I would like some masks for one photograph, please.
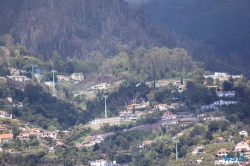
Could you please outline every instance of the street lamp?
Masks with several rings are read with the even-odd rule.
[[[56,96],[55,92],[55,88],[54,77],[54,72],[55,74],[56,70],[51,70],[51,71],[53,74],[53,92],[52,96]]]
[[[108,95],[103,95],[103,96],[105,100],[105,118],[107,118],[107,114],[106,101],[108,97]]]
[[[33,69],[34,65],[35,64],[31,63],[32,71],[32,79],[34,82],[34,70]]]
[[[179,142],[179,140],[174,140],[174,141],[176,144],[176,160],[178,160],[178,149],[177,145]]]

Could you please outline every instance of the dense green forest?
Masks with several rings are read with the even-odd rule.
[[[151,21],[161,26],[166,26],[170,29],[172,29],[179,34],[189,37],[194,40],[200,41],[204,44],[210,45],[213,49],[218,58],[225,62],[232,64],[241,68],[246,68],[249,62],[250,30],[250,15],[249,10],[250,2],[246,0],[239,1],[235,0],[214,0],[206,1],[194,0],[190,1],[174,0],[152,0],[145,3],[148,15]]]

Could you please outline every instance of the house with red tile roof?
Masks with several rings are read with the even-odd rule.
[[[217,156],[227,156],[229,152],[230,151],[225,148],[221,148],[218,152],[217,150]]]
[[[12,141],[13,138],[13,134],[0,134],[0,143],[6,143]]]
[[[235,151],[238,152],[242,151],[242,150],[246,151],[250,151],[250,149],[249,145],[245,142],[242,141],[238,143],[235,147]]]
[[[168,111],[164,112],[164,113],[161,118],[161,120],[165,120],[176,119],[177,117],[177,115],[172,113],[173,112]]]

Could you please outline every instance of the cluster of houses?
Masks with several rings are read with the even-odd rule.
[[[208,121],[214,121],[225,120],[225,117],[223,116],[213,116],[213,114],[209,113],[211,114],[203,113],[202,114],[198,114],[197,117],[198,118],[201,120]]]
[[[210,77],[211,78],[215,80],[215,79],[219,79],[219,81],[223,81],[227,80],[231,77],[234,79],[238,78],[242,78],[242,75],[230,75],[226,73],[220,72],[216,72],[212,75],[204,75],[204,76],[206,79]]]
[[[236,164],[240,166],[243,166],[250,163],[245,160],[246,159],[250,159],[250,145],[249,147],[250,140],[246,140],[248,141],[241,141],[235,145],[233,151],[232,149],[228,149],[228,147],[224,147],[220,149],[216,152],[215,157],[217,157],[217,161],[216,159],[214,163],[216,165],[225,165]],[[200,153],[209,153],[209,151],[202,145],[196,147],[195,148],[192,152],[192,155],[197,155]],[[237,154],[239,154],[240,155],[235,157],[241,157],[243,160],[244,158],[244,161],[238,160],[231,158],[230,157],[231,152],[233,152]],[[231,138],[230,138],[227,140],[222,137],[218,137],[217,139],[217,143],[228,141],[229,143]],[[247,131],[244,130],[239,132],[239,135],[241,135],[245,137],[248,137],[248,135]]]
[[[228,106],[232,104],[236,104],[237,102],[238,101],[226,100],[228,101],[220,100],[219,101],[215,101],[213,104],[205,105],[201,106],[201,109],[205,111],[208,110],[218,110],[218,107],[224,106]],[[235,96],[235,91],[217,91],[216,94],[218,98],[234,98]]]
[[[96,144],[100,144],[101,142],[105,140],[106,136],[102,135],[97,135],[93,136],[89,136],[86,138],[84,139],[86,140],[79,143],[76,143],[75,146],[79,148],[86,147],[86,148],[91,147],[92,147]]]
[[[156,110],[163,111],[171,109],[175,109],[183,106],[185,105],[182,103],[170,103],[172,104],[167,105],[169,104],[158,104],[154,106],[155,111]]]
[[[32,139],[30,138],[35,136],[43,137],[49,137],[55,139],[56,139],[57,133],[56,131],[52,132],[47,131],[39,128],[25,128],[21,127],[18,129],[22,130],[22,134],[21,132],[18,136],[17,134],[16,140],[20,140],[21,141],[25,140],[27,141]],[[14,138],[12,133],[7,133],[5,134],[0,134],[0,143],[5,143],[12,142]],[[0,130],[3,131],[7,131],[7,126],[3,124],[1,125],[0,126]]]
[[[138,119],[138,118],[142,118],[145,117],[146,113],[142,111],[135,111],[135,112],[134,114],[132,110],[125,110],[120,112],[120,117],[123,117],[125,121],[134,121]]]
[[[31,79],[25,76],[21,75],[22,72],[26,72],[24,71],[22,71],[18,69],[12,68],[10,68],[10,76],[6,76],[8,77],[6,78],[15,82],[26,82],[31,80]]]
[[[144,109],[145,109],[150,106],[150,102],[148,100],[147,102],[143,101],[141,103],[137,104],[130,104],[126,106],[127,110]]]
[[[165,80],[159,80],[155,82],[155,87],[160,88],[161,87],[165,87],[169,85],[170,83],[169,81]],[[184,85],[185,84],[184,80],[183,83],[181,80],[178,80],[171,82],[172,84],[173,85],[178,87]],[[145,83],[147,84],[146,85],[150,87],[154,87],[153,86],[154,81],[149,81]]]
[[[79,72],[81,73],[73,73],[69,76],[70,75],[58,75],[60,74],[56,75],[59,82],[63,81],[63,80],[67,81],[71,80],[78,81],[83,81],[84,80],[84,76],[83,73]]]
[[[250,149],[249,144],[250,140],[245,141],[247,142],[242,141],[236,144],[233,151],[230,149],[225,148],[227,147],[219,149],[215,155],[217,157],[222,159],[215,160],[214,164],[217,165],[224,165],[237,164],[241,166],[243,166],[249,164],[248,160],[247,162],[246,160],[250,159]],[[236,158],[240,158],[243,160],[235,159],[231,158],[229,154],[231,153],[229,152],[234,152],[239,154],[239,156],[235,156]]]
[[[12,68],[10,70],[10,76],[7,76],[7,81],[10,80],[14,81],[15,82],[26,82],[32,80],[26,76],[20,74],[23,72],[26,72],[18,69]],[[82,81],[84,80],[84,76],[83,73],[79,72],[81,73],[73,73],[70,75],[59,75],[61,74],[56,75],[58,79],[59,83],[60,82],[64,80],[67,81],[71,80],[78,81]],[[33,68],[33,73],[35,78],[40,82],[40,81],[45,73],[47,73],[47,71],[42,70],[38,68]]]

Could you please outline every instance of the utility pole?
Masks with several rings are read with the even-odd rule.
[[[55,74],[56,70],[51,70],[51,71],[53,74],[53,92],[52,96],[56,96],[55,92],[55,88],[54,77],[54,72]]]
[[[35,64],[31,63],[32,71],[32,79],[34,82],[34,70],[33,69],[34,65]]]
[[[107,118],[107,111],[106,104],[106,100],[108,97],[108,95],[103,95],[103,96],[105,100],[105,118]]]
[[[178,149],[177,145],[179,142],[179,140],[174,140],[174,141],[176,144],[176,160],[178,160]]]

